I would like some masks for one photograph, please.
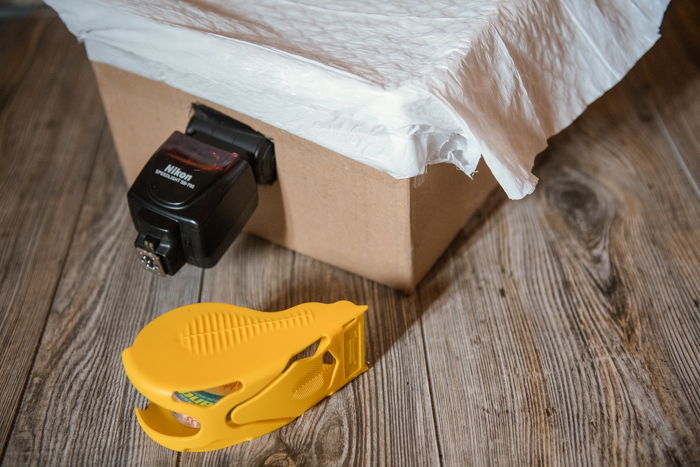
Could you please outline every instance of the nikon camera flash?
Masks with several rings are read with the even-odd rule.
[[[258,203],[257,184],[272,184],[276,179],[275,153],[272,141],[243,123],[201,104],[192,104],[193,112],[185,133],[175,131],[151,157],[129,190],[127,196],[130,212],[138,233],[135,244],[141,262],[148,270],[161,274],[174,275],[186,262],[204,268],[214,266],[237,236],[253,213]]]

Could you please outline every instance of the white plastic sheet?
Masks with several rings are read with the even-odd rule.
[[[216,0],[47,0],[77,37],[85,42],[89,57],[159,81],[249,115],[402,179],[423,173],[429,163],[451,162],[470,175],[482,156],[511,199],[531,194],[537,180],[530,172],[536,154],[546,148],[546,139],[570,124],[588,105],[615,84],[657,40],[659,27],[668,0],[350,0],[258,0],[251,2]]]

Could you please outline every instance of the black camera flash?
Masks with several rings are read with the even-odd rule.
[[[158,149],[146,164],[129,190],[127,196],[131,216],[138,233],[135,244],[141,262],[149,270],[160,274],[173,275],[186,263],[205,268],[214,266],[239,234],[257,206],[258,201],[257,184],[273,184],[276,178],[274,145],[268,138],[244,124],[202,104],[192,104],[193,113],[185,133],[175,131]]]

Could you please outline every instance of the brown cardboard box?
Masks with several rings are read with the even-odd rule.
[[[429,270],[467,220],[498,184],[482,162],[473,180],[451,165],[432,165],[426,174],[412,179],[397,180],[386,174],[301,138],[232,110],[221,107],[166,85],[105,64],[94,63],[94,68],[116,147],[127,180],[130,184],[155,150],[174,130],[183,130],[188,122],[190,103],[200,100],[251,126],[275,141],[279,181],[274,186],[260,186],[260,205],[245,229],[251,233],[323,261],[398,289],[411,290]]]

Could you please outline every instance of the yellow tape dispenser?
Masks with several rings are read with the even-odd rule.
[[[131,346],[123,351],[122,360],[129,380],[150,402],[145,410],[134,409],[141,427],[157,443],[177,451],[210,451],[246,441],[274,430],[290,422],[325,397],[332,394],[367,369],[364,350],[364,313],[367,307],[340,300],[335,304],[307,303],[279,312],[263,312],[221,303],[201,303],[177,308],[155,319],[142,329]]]

